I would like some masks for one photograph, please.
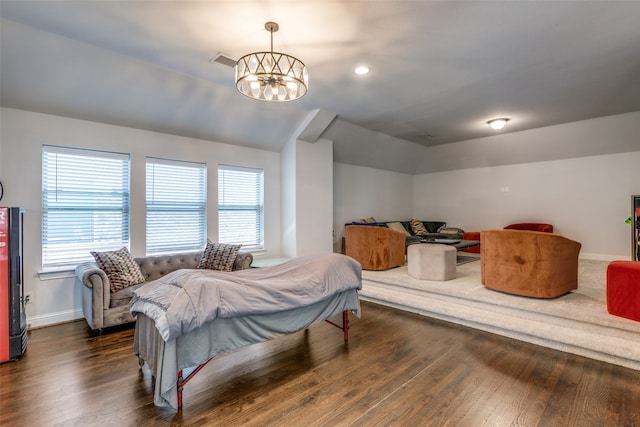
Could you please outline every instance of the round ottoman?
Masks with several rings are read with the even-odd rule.
[[[412,277],[418,279],[427,280],[444,281],[454,279],[456,275],[457,249],[451,246],[440,244],[412,244],[407,249],[408,274]]]

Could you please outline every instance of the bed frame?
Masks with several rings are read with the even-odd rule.
[[[212,360],[215,356],[210,358],[205,362],[199,365],[184,378],[182,369],[178,371],[177,389],[178,397],[178,411],[182,411],[183,401],[183,395],[182,393],[185,385]],[[349,319],[348,314],[348,310],[342,311],[342,324],[336,323],[328,319],[324,319],[324,321],[337,328],[343,331],[344,341],[348,342]],[[141,367],[144,362],[143,360],[139,360]]]

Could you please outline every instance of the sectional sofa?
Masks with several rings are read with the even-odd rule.
[[[383,270],[404,265],[406,258],[406,246],[417,243],[426,238],[449,238],[453,235],[448,231],[453,231],[459,237],[456,229],[450,230],[443,230],[446,226],[446,222],[440,221],[420,221],[426,234],[416,234],[415,227],[411,227],[411,221],[387,221],[383,222],[354,222],[345,225],[344,253],[358,261],[364,270]]]

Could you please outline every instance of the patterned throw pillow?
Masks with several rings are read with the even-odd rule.
[[[359,223],[360,222],[366,224],[375,224],[377,222],[375,218],[374,217],[370,217],[368,218],[360,219]]]
[[[116,251],[92,252],[91,253],[100,269],[104,271],[109,279],[111,292],[115,293],[130,286],[141,283],[145,281],[144,277],[138,265],[134,260],[127,248],[123,247],[122,249]]]
[[[208,240],[207,245],[196,268],[201,269],[205,269],[225,271],[232,271],[234,263],[241,245],[214,243]]]
[[[422,221],[416,219],[412,219],[410,223],[412,230],[415,235],[427,235],[428,233],[422,222]]]

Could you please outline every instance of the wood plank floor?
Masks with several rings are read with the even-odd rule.
[[[216,358],[185,387],[185,408],[179,413],[153,406],[152,376],[147,366],[140,369],[132,352],[133,328],[126,328],[91,337],[84,322],[80,321],[30,331],[28,350],[20,360],[0,365],[0,426],[161,426],[172,425],[207,426],[433,426],[640,426],[640,372],[365,302],[361,320],[352,316],[349,343],[344,345],[340,331],[322,322],[304,331],[256,345]]]

